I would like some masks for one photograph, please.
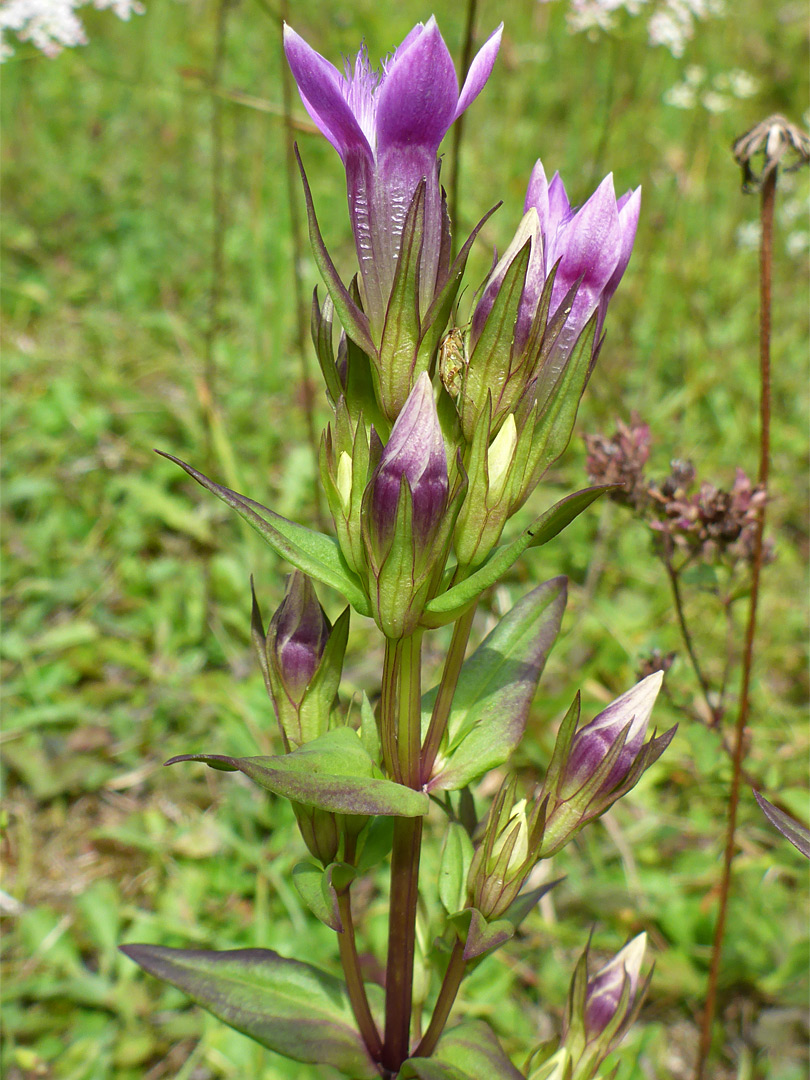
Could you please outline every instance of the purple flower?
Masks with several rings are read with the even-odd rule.
[[[624,1012],[625,1017],[631,1012],[638,989],[640,971],[646,947],[646,933],[641,933],[621,949],[608,964],[595,974],[587,983],[584,1020],[586,1036],[590,1039],[600,1036],[615,1017],[624,991],[625,983],[629,981],[629,995]]]
[[[318,600],[311,580],[297,569],[289,578],[285,596],[272,618],[268,628],[268,660],[284,691],[292,703],[298,705],[312,679],[323,655],[330,632],[331,626]]]
[[[657,670],[613,702],[591,722],[579,730],[574,737],[569,753],[561,784],[561,794],[567,797],[576,793],[592,778],[625,728],[630,725],[622,749],[600,786],[600,792],[609,793],[626,777],[643,744],[652,710],[663,680],[663,672]]]
[[[542,291],[550,271],[558,263],[548,314],[552,317],[573,285],[579,283],[571,309],[549,361],[556,368],[561,367],[591,316],[598,310],[595,347],[598,343],[609,301],[616,290],[630,259],[640,211],[640,188],[628,192],[617,200],[610,173],[581,208],[572,208],[558,172],[548,184],[542,163],[538,160],[531,174],[524,207],[525,216],[514,239],[495,269],[473,317],[472,340],[477,341],[509,265],[527,241],[531,242],[531,250],[515,333],[513,355],[519,355],[526,342]]]
[[[460,93],[452,59],[433,16],[425,25],[418,23],[377,71],[372,69],[364,46],[342,74],[286,24],[283,45],[303,102],[314,122],[338,152],[346,170],[349,207],[363,284],[365,309],[377,341],[384,325],[406,212],[423,177],[426,181],[423,240],[419,284],[421,311],[426,311],[436,288],[442,242],[442,205],[437,154],[440,143],[454,120],[470,105],[486,83],[499,48],[502,28],[498,27],[475,57]]]
[[[393,537],[400,501],[403,478],[407,483],[412,499],[412,532],[419,546],[426,546],[446,509],[448,493],[448,473],[444,441],[436,410],[431,382],[427,373],[423,373],[416,382],[394,426],[369,486],[368,510],[370,517],[370,530],[378,553],[382,553]]]

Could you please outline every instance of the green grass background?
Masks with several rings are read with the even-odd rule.
[[[90,44],[49,61],[23,45],[2,69],[4,477],[3,810],[4,911],[2,1073],[10,1079],[101,1080],[316,1077],[325,1074],[266,1053],[141,972],[115,950],[122,940],[209,947],[265,946],[337,968],[333,936],[302,909],[289,877],[303,850],[287,807],[237,778],[188,765],[163,772],[161,762],[180,752],[268,753],[280,747],[249,644],[249,572],[268,615],[281,598],[286,566],[152,448],[160,447],[199,464],[287,516],[314,521],[313,468],[305,434],[291,269],[293,256],[284,166],[278,25],[263,4],[242,0],[229,8],[223,88],[264,101],[266,109],[223,103],[225,219],[222,317],[214,348],[218,426],[208,449],[203,362],[211,275],[211,72],[216,5],[198,0],[146,0],[147,14],[123,24],[108,13],[86,13]],[[652,472],[666,473],[671,457],[692,457],[700,475],[729,486],[735,466],[757,470],[757,270],[757,198],[743,196],[729,147],[735,136],[776,110],[799,122],[807,101],[806,20],[801,4],[741,0],[731,16],[703,24],[681,60],[648,45],[641,17],[595,39],[566,33],[563,4],[481,2],[480,36],[505,19],[502,53],[486,91],[470,110],[463,159],[461,229],[503,198],[469,265],[474,287],[518,223],[528,174],[538,154],[579,203],[611,168],[619,191],[643,184],[643,214],[633,259],[608,319],[608,339],[581,411],[577,431],[606,430],[635,408],[654,430]],[[729,765],[717,738],[664,701],[655,712],[659,728],[681,721],[673,747],[630,796],[552,861],[551,873],[568,875],[517,939],[480,967],[465,987],[456,1014],[488,1018],[519,1064],[535,1043],[558,1028],[570,971],[592,925],[597,953],[605,956],[646,928],[657,970],[641,1019],[617,1056],[620,1080],[690,1076],[715,914]],[[773,480],[769,530],[779,556],[765,574],[748,767],[766,790],[807,821],[807,172],[780,180],[775,247]],[[572,580],[568,613],[534,708],[519,763],[528,775],[548,761],[556,724],[578,686],[591,714],[632,682],[643,654],[680,648],[665,581],[642,526],[608,503],[594,508],[497,589],[477,633],[536,581],[564,571]],[[716,1035],[719,1076],[796,1080],[807,1075],[807,869],[800,856],[768,826],[745,787]],[[362,37],[379,58],[430,8],[311,0],[293,9],[292,25],[330,59],[354,52]],[[299,138],[327,241],[347,276],[353,264],[340,161],[320,137]],[[662,97],[696,63],[710,80],[738,67],[759,79],[759,92],[719,113],[668,107]],[[346,671],[346,692],[378,689],[381,653],[369,623],[356,619]],[[689,601],[705,666],[716,677],[723,664],[722,621],[710,601],[692,591]],[[579,436],[531,504],[535,511],[586,480]],[[384,942],[384,891],[371,885],[360,897],[372,949]],[[455,54],[464,31],[462,7],[438,0],[433,9]],[[692,673],[680,658],[668,677],[674,698],[698,704]],[[302,268],[308,289],[318,276],[307,251]],[[329,417],[318,387],[318,426]],[[340,600],[322,596],[332,616]]]

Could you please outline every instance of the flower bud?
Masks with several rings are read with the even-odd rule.
[[[549,809],[540,857],[548,857],[558,851],[586,824],[603,813],[619,798],[632,788],[646,769],[659,757],[674,736],[676,727],[643,743],[652,709],[663,679],[663,672],[657,671],[618,698],[592,721],[577,732],[579,704],[578,697],[561,726],[543,789],[549,800]]]
[[[312,583],[306,575],[297,570],[289,577],[284,599],[272,618],[266,636],[255,594],[253,598],[252,635],[269,694],[273,702],[286,750],[290,751],[320,736],[328,730],[331,711],[340,680],[349,627],[349,611],[348,607],[332,627],[317,599]]]
[[[363,537],[369,569],[368,591],[375,609],[375,619],[387,637],[394,639],[413,632],[423,609],[432,575],[444,565],[454,516],[448,513],[448,473],[444,441],[434,401],[432,385],[425,372],[419,378],[395,424],[363,497],[362,510]]]
[[[536,861],[536,854],[543,831],[545,806],[538,802],[528,808],[525,798],[515,802],[516,783],[513,777],[504,782],[493,803],[488,816],[484,836],[475,851],[468,876],[470,903],[488,920],[497,919],[503,915],[518,895],[527,875]]]
[[[646,985],[639,987],[640,972],[646,948],[646,933],[641,933],[622,948],[606,965],[589,979],[587,971],[589,948],[586,948],[576,967],[569,992],[563,1034],[563,1046],[572,1063],[571,1080],[590,1080],[603,1060],[618,1044],[635,1019],[646,991]]]
[[[279,688],[294,707],[299,704],[321,660],[331,628],[330,624],[316,596],[312,582],[306,575],[297,570],[289,577],[285,597],[273,616],[268,629],[267,644],[268,659]]]

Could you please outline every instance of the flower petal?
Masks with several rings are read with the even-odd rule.
[[[393,147],[420,147],[434,155],[442,139],[454,118],[458,97],[458,84],[452,58],[432,16],[424,29],[402,52],[398,50],[394,61],[388,66],[385,77],[378,91],[377,122],[377,149],[380,156]]]
[[[286,23],[284,29],[284,45],[285,53],[305,107],[315,123],[344,160],[348,151],[355,150],[372,157],[371,148],[344,95],[344,79],[337,69],[314,49]]]
[[[490,75],[499,50],[503,29],[502,22],[486,41],[473,60],[468,72],[458,100],[454,118],[458,118],[475,99],[482,90]]]

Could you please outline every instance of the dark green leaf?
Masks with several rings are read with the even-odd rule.
[[[247,949],[222,951],[186,950],[135,944],[120,947],[123,952],[150,973],[175,985],[224,1022],[270,1049],[298,1061],[319,1064],[329,1064],[358,1080],[378,1080],[379,1074],[355,1029],[351,1010],[342,982],[307,964],[284,958],[271,950]]]

